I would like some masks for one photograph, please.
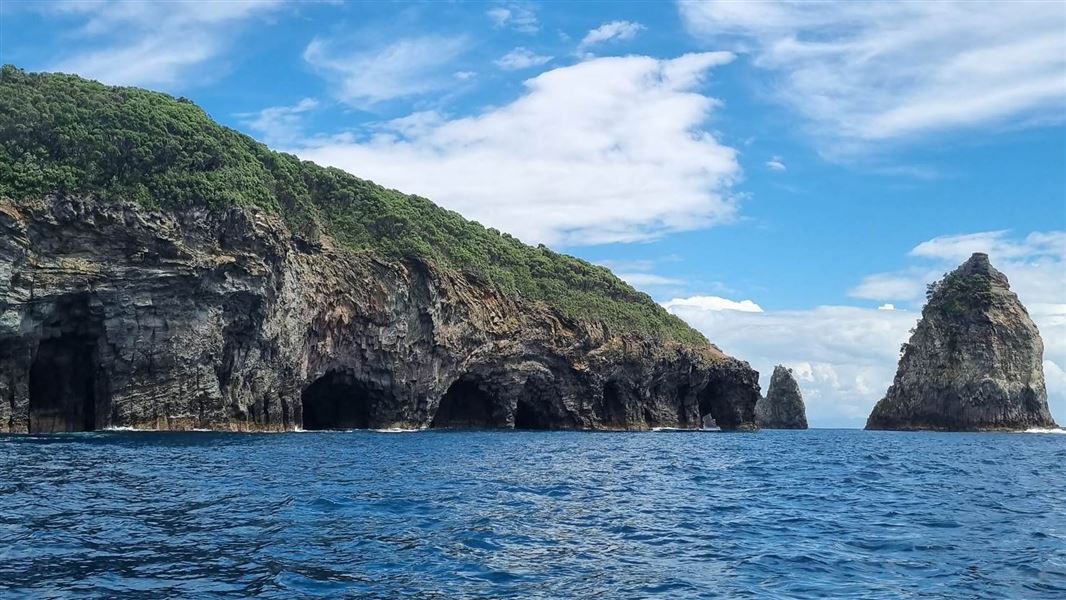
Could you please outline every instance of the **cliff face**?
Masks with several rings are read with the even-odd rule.
[[[135,204],[69,197],[0,201],[0,431],[70,431],[116,427],[170,429],[269,430],[351,428],[489,427],[610,429],[697,428],[708,414],[724,429],[752,429],[758,394],[757,372],[711,347],[660,341],[636,334],[612,335],[595,321],[576,321],[539,302],[518,299],[475,277],[418,259],[390,263],[369,252],[355,252],[292,236],[281,218],[253,208],[191,209],[154,212]]]
[[[987,255],[975,252],[972,257],[930,289],[929,299],[914,333],[904,348],[895,378],[885,397],[873,408],[866,429],[939,430],[1022,430],[1030,428],[1055,426],[1048,407],[1042,365],[1043,345],[1037,329],[1015,294],[1010,290],[1007,278],[990,264]]]
[[[766,397],[758,400],[756,407],[756,420],[759,427],[770,429],[808,429],[805,407],[799,387],[790,370],[781,365],[777,365],[774,370]]]

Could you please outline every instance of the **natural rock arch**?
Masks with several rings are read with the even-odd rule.
[[[302,404],[302,426],[304,430],[338,430],[371,428],[373,422],[373,411],[378,398],[383,392],[374,390],[349,373],[341,371],[328,371],[304,389],[301,396]]]
[[[697,393],[699,417],[698,427],[707,428],[713,425],[723,429],[731,429],[736,427],[734,416],[729,397],[725,390],[719,385],[712,381]]]
[[[108,413],[106,376],[100,366],[99,351],[99,340],[103,333],[102,316],[92,309],[87,295],[80,294],[62,298],[55,304],[53,313],[42,325],[42,337],[37,347],[29,370],[29,433],[92,431],[104,425],[102,416]]]
[[[494,396],[485,389],[484,383],[474,376],[466,375],[453,382],[439,402],[437,410],[431,423],[431,428],[454,429],[492,428],[500,426],[499,422],[497,406]]]

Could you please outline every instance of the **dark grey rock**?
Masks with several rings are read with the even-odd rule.
[[[774,370],[766,397],[759,400],[756,406],[756,420],[759,427],[770,429],[807,429],[808,427],[803,399],[798,384],[794,378],[791,370],[781,365],[777,365]]]
[[[759,375],[745,363],[729,357],[712,346],[693,346],[610,332],[600,323],[574,320],[543,305],[506,295],[480,279],[416,259],[398,263],[334,247],[328,238],[308,240],[293,237],[279,218],[252,208],[155,212],[136,205],[65,197],[16,201],[0,198],[0,431],[57,431],[123,427],[146,429],[289,430],[301,427],[348,428],[496,427],[598,429],[699,428],[704,415],[712,415],[722,429],[753,429]]]
[[[977,253],[938,283],[930,286],[927,304],[909,342],[905,344],[894,381],[887,394],[874,408],[866,425],[867,429],[980,431],[985,430],[1021,430],[1056,426],[1048,408],[1042,364],[1043,345],[1038,330],[1016,295],[1010,290],[1007,278],[992,266],[986,254]]]

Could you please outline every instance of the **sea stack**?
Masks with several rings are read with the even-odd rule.
[[[905,344],[894,381],[886,395],[874,408],[865,429],[884,430],[1000,431],[1056,427],[1048,407],[1042,364],[1043,344],[1037,329],[1021,302],[1011,290],[1006,276],[993,267],[985,253],[974,253],[965,263],[928,288],[926,305],[910,340]]]
[[[769,429],[808,429],[803,399],[798,385],[792,374],[792,370],[778,364],[774,370],[768,392],[765,398],[760,398],[756,406],[756,420],[759,427]]]

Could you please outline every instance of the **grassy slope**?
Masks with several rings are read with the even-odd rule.
[[[137,88],[111,87],[70,75],[27,73],[6,65],[0,72],[0,195],[24,197],[53,192],[90,193],[105,199],[129,199],[154,208],[168,209],[196,205],[255,205],[281,214],[294,231],[312,235],[322,231],[352,249],[370,249],[392,259],[413,255],[478,274],[514,295],[547,302],[573,318],[601,320],[613,332],[633,331],[663,338],[704,345],[703,336],[603,268],[540,246],[531,247],[506,234],[484,227],[423,198],[387,189],[334,168],[325,168],[288,154],[274,152],[252,138],[218,124],[191,101]]]

